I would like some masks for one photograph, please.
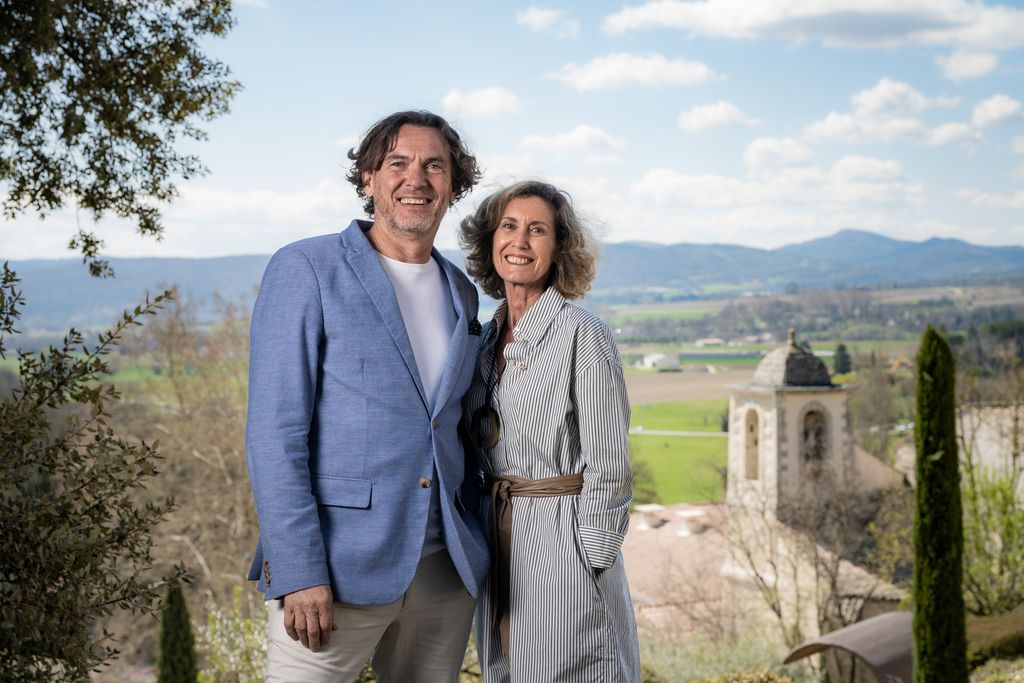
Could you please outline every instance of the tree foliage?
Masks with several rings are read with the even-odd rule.
[[[958,411],[960,456],[962,477],[961,486],[964,516],[964,590],[968,611],[978,615],[995,615],[1008,612],[1024,603],[1024,500],[1021,496],[1021,481],[1024,474],[1023,438],[1024,395],[1015,403],[1005,406],[964,406]]]
[[[135,221],[139,233],[159,237],[162,232],[158,204],[176,196],[175,178],[185,179],[206,172],[197,157],[174,149],[181,140],[205,138],[195,121],[209,120],[227,111],[228,101],[238,87],[225,65],[205,55],[199,45],[206,36],[223,36],[233,24],[229,0],[192,0],[183,3],[160,0],[6,0],[0,3],[0,182],[7,190],[2,209],[9,218],[30,210],[41,216],[68,203],[88,212],[97,220],[108,213]],[[110,274],[109,265],[98,256],[102,241],[92,232],[81,229],[68,246],[79,251],[95,276]]]
[[[851,357],[847,348],[844,343],[839,343],[835,349],[834,364],[834,374],[844,374],[849,373],[852,369],[852,362]]]
[[[198,630],[200,650],[204,653],[205,667],[199,674],[199,683],[220,683],[230,681],[234,683],[259,683],[264,680],[267,649],[267,609],[248,610],[251,616],[243,614],[243,587],[234,585],[230,609],[223,609],[211,600],[208,607],[207,623]]]
[[[160,648],[157,669],[157,683],[196,683],[197,679],[196,659],[192,627],[180,580],[171,580],[167,584],[161,615],[160,638]]]
[[[146,481],[155,475],[156,444],[122,438],[109,425],[108,405],[120,398],[115,388],[100,381],[108,371],[107,356],[126,330],[164,305],[167,292],[128,312],[92,346],[73,328],[60,346],[35,354],[19,353],[20,384],[0,405],[0,601],[4,614],[0,627],[0,680],[76,681],[117,654],[105,632],[96,633],[96,621],[116,609],[153,610],[159,599],[159,586],[146,578],[152,564],[150,530],[171,506],[171,501],[139,499]],[[0,356],[5,338],[14,333],[21,298],[15,274],[4,264],[0,285]]]
[[[914,677],[918,683],[963,683],[967,681],[965,611],[962,590],[962,562],[963,540],[959,469],[955,420],[955,370],[951,348],[943,336],[929,325],[923,336],[917,359],[916,479],[914,533]]]

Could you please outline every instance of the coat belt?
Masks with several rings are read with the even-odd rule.
[[[533,480],[514,476],[495,476],[488,479],[491,489],[492,508],[491,513],[492,573],[496,606],[493,625],[498,628],[503,651],[508,657],[510,636],[509,616],[510,598],[510,571],[512,514],[511,497],[552,497],[577,495],[582,492],[584,478],[582,474],[573,474]]]

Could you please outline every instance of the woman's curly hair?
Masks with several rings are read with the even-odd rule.
[[[443,117],[427,111],[405,111],[392,114],[380,120],[371,127],[356,147],[350,149],[347,155],[353,162],[346,179],[355,186],[358,196],[363,199],[363,208],[370,217],[374,215],[373,197],[365,195],[363,173],[379,171],[385,158],[394,146],[400,129],[405,125],[409,125],[433,128],[439,131],[448,146],[452,161],[452,204],[462,198],[477,182],[481,176],[476,159],[465,146],[459,135]]]
[[[497,272],[492,260],[493,236],[508,205],[514,198],[537,197],[550,204],[555,216],[556,249],[547,284],[554,287],[567,299],[581,298],[590,288],[595,277],[598,251],[597,244],[592,232],[579,218],[573,208],[570,195],[552,185],[541,181],[524,181],[505,188],[484,199],[475,213],[462,220],[458,234],[459,244],[466,253],[467,272],[489,296],[499,300],[506,296],[504,282]]]

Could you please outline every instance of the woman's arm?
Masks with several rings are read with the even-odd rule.
[[[591,567],[595,570],[607,569],[615,562],[628,526],[629,506],[632,496],[632,474],[628,446],[628,430],[630,411],[621,362],[609,333],[602,334],[600,357],[575,374],[572,387],[584,467],[584,487],[579,499],[578,522],[581,540]]]

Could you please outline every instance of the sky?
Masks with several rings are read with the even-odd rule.
[[[949,0],[684,0],[557,2],[318,2],[311,0],[235,0],[236,26],[228,36],[205,44],[210,53],[228,64],[245,89],[233,101],[230,113],[203,126],[210,139],[187,145],[207,164],[209,175],[179,183],[180,197],[163,211],[166,235],[160,243],[138,236],[125,221],[106,220],[95,226],[111,256],[212,256],[271,253],[289,241],[341,230],[362,212],[353,187],[343,180],[349,164],[345,153],[378,118],[402,109],[428,109],[443,115],[461,132],[484,169],[483,182],[449,212],[437,237],[438,247],[455,248],[457,223],[487,195],[509,182],[538,177],[563,188],[604,241],[723,243],[772,248],[826,236],[851,227],[913,242],[939,236],[988,245],[1024,245],[1024,4]],[[0,234],[0,259],[68,258],[67,240],[91,219],[68,208],[41,220],[29,214],[7,222]]]

